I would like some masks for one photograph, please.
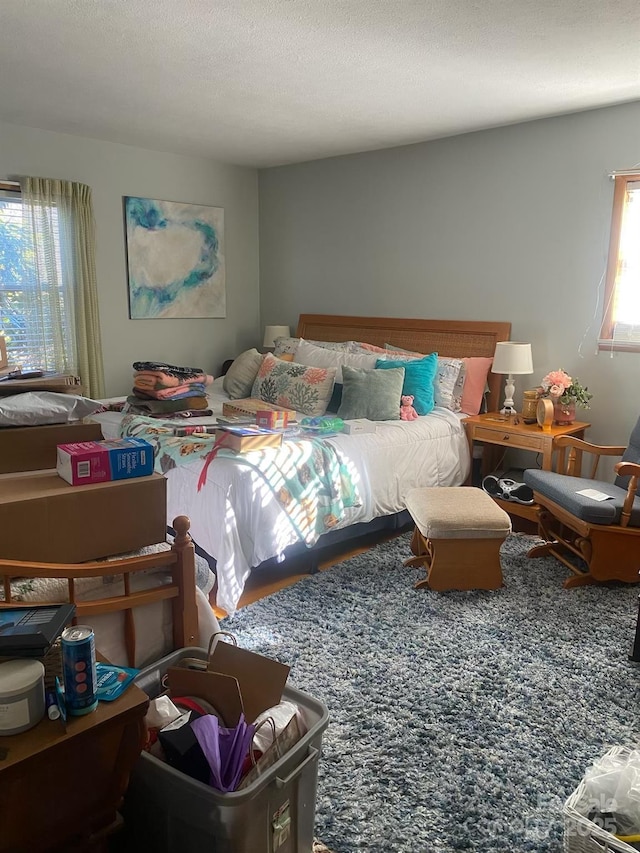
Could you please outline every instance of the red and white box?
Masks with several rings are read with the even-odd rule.
[[[286,410],[256,410],[256,425],[267,428],[274,429],[278,429],[285,428],[289,421],[290,412]]]

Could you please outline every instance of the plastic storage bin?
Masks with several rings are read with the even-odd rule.
[[[124,817],[136,850],[152,850],[156,853],[305,853],[312,849],[318,766],[323,733],[328,723],[328,711],[323,703],[294,688],[285,687],[283,698],[297,704],[303,712],[308,730],[299,742],[250,785],[241,791],[224,794],[179,772],[147,753],[143,753],[134,766],[123,806]],[[184,657],[207,658],[206,649],[186,648],[177,651],[141,671],[134,682],[152,698],[162,691],[161,681],[168,668]]]

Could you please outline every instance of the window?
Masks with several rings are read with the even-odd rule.
[[[0,330],[5,336],[9,365],[16,366],[56,370],[73,368],[72,364],[60,363],[60,352],[73,352],[73,346],[68,346],[72,333],[73,306],[68,304],[61,282],[61,230],[56,207],[51,205],[40,213],[50,220],[51,243],[47,246],[34,244],[19,192],[3,190],[0,194]],[[46,270],[54,270],[53,281],[48,281]],[[45,253],[50,253],[52,257],[46,258]]]
[[[615,176],[614,196],[609,253],[606,277],[603,321],[600,337],[600,348],[623,350],[640,350],[640,172]]]

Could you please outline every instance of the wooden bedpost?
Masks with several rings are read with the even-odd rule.
[[[172,601],[173,610],[173,635],[175,648],[197,645],[199,637],[196,598],[195,563],[195,551],[189,531],[190,525],[190,519],[185,516],[177,516],[172,523],[176,534],[172,548],[176,555],[178,561],[172,570],[173,582],[179,587],[180,595]]]

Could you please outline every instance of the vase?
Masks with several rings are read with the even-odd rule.
[[[560,425],[566,425],[574,423],[576,416],[576,406],[574,402],[563,403],[559,401],[554,401],[554,423]]]

